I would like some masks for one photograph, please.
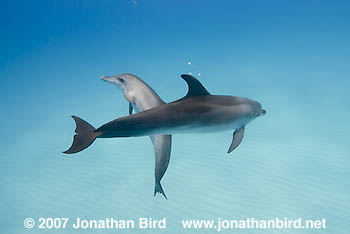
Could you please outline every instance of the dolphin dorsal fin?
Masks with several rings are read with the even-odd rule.
[[[188,92],[186,96],[186,97],[193,96],[201,96],[210,95],[210,94],[204,86],[203,86],[199,80],[192,76],[187,74],[182,74],[181,77],[185,80],[188,85]]]

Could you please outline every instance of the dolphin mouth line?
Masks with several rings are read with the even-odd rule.
[[[114,77],[102,75],[102,76],[99,77],[104,81],[111,82],[113,82],[115,80]]]
[[[100,76],[101,79],[105,81],[109,81],[110,78],[107,76],[101,75],[103,76]]]
[[[266,114],[266,110],[262,109],[261,113],[258,115],[262,116]]]

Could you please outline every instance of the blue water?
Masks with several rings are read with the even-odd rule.
[[[345,234],[349,233],[350,213],[349,107],[350,67],[350,4],[345,1],[173,1],[152,0],[78,1],[16,1],[4,2],[0,10],[0,83],[1,122],[0,187],[0,233],[77,233],[72,229],[59,230],[25,229],[23,223],[25,218],[60,217],[95,219],[110,217],[122,219],[136,219],[140,217],[167,218],[167,230],[118,230],[123,233],[182,233],[181,219],[244,219],[250,217],[258,219],[282,218],[327,219],[327,229],[311,230],[256,230],[252,229],[227,231],[241,233],[314,233]],[[232,135],[231,131],[213,134],[174,135],[171,161],[162,183],[169,200],[165,200],[162,196],[153,197],[154,181],[154,158],[152,145],[148,137],[121,139],[99,139],[87,150],[75,155],[65,155],[61,153],[70,146],[74,129],[72,114],[82,117],[96,127],[128,113],[128,104],[120,91],[99,79],[100,75],[111,75],[126,72],[141,76],[167,103],[182,97],[187,93],[187,87],[180,74],[190,72],[199,79],[211,93],[249,97],[260,102],[268,114],[248,124],[242,144],[231,155],[226,154]],[[81,233],[108,233],[114,230],[80,230]],[[216,233],[216,230],[186,230],[187,233]]]

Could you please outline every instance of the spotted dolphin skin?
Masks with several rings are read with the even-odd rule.
[[[142,80],[138,77],[132,74],[121,74],[113,76],[102,76],[101,79],[116,86],[124,92],[124,96],[129,103],[129,114],[132,114],[133,110],[140,112],[165,104],[153,89]],[[169,163],[171,151],[171,135],[150,135],[154,148],[155,158],[155,182],[154,197],[157,193],[161,193],[166,198],[167,198],[163,190],[162,186],[160,182],[164,175],[167,169]]]
[[[188,92],[186,96],[176,101],[158,106],[138,113],[118,118],[103,125],[96,129],[88,123],[76,116],[72,116],[76,123],[76,128],[72,146],[64,153],[71,154],[79,152],[90,146],[96,138],[132,137],[141,136],[150,136],[160,134],[164,135],[188,133],[201,133],[216,132],[228,130],[233,130],[233,139],[228,151],[229,153],[239,146],[243,138],[245,130],[245,126],[254,119],[266,113],[258,102],[247,98],[231,96],[211,95],[203,85],[195,78],[189,75],[180,75],[188,84]]]

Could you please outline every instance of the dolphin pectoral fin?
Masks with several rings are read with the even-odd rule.
[[[201,96],[210,95],[210,94],[207,90],[201,83],[199,80],[192,76],[187,74],[182,74],[181,76],[186,82],[188,86],[188,92],[186,96],[186,97],[195,96]]]
[[[240,128],[235,130],[235,132],[233,134],[233,139],[228,151],[228,153],[230,153],[239,146],[242,140],[244,135],[245,128],[244,126]]]
[[[133,111],[133,107],[130,101],[129,104],[129,115],[131,115]]]
[[[157,158],[156,147],[155,149],[156,145],[155,147],[156,136],[152,135],[151,137],[150,135],[150,138],[152,142],[152,143],[154,146],[155,153],[155,157]]]

